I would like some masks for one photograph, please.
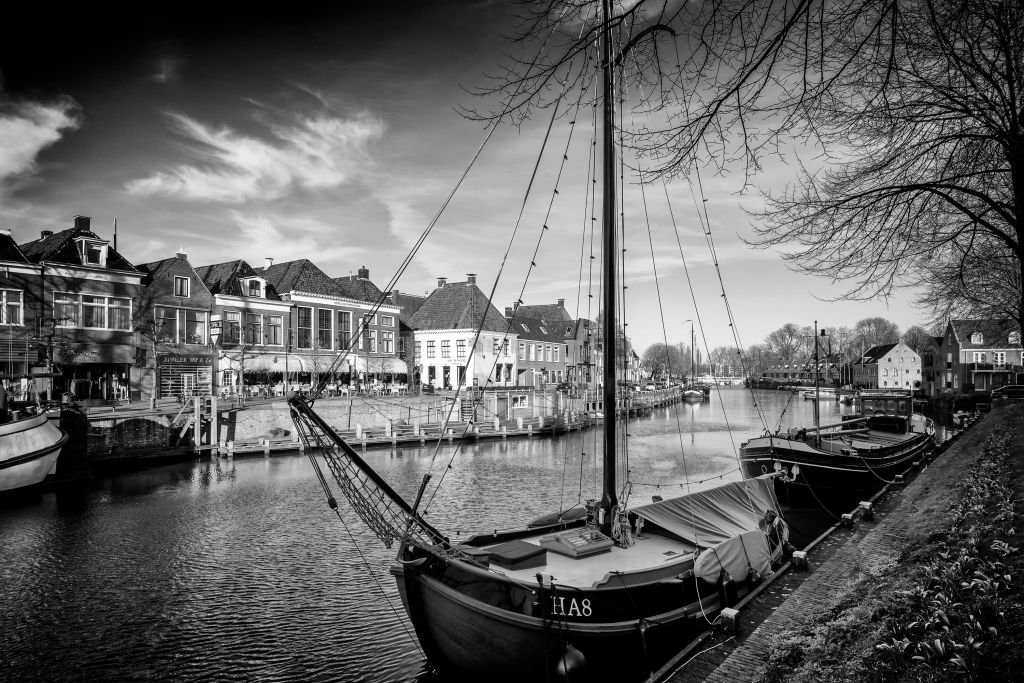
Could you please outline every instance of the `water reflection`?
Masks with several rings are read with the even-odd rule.
[[[393,557],[342,501],[337,517],[327,506],[308,460],[300,454],[179,464],[95,479],[76,491],[46,493],[20,505],[0,508],[0,576],[5,596],[0,602],[0,650],[12,679],[255,679],[275,681],[428,681],[388,570]],[[364,456],[405,496],[414,497],[426,470],[435,475],[424,501],[428,519],[457,538],[474,532],[506,527],[600,494],[600,429],[556,437],[367,451]],[[740,476],[736,459],[740,442],[765,430],[811,422],[812,402],[781,392],[749,392],[729,387],[702,404],[680,404],[629,423],[628,469],[636,502],[684,492],[689,482],[705,480],[703,487]],[[822,401],[822,421],[834,421],[850,408]]]

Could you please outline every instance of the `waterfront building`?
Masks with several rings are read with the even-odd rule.
[[[913,391],[921,390],[922,370],[921,357],[902,341],[895,344],[889,344],[870,347],[853,365],[853,385],[858,388],[869,389],[895,389]]]
[[[382,384],[408,384],[408,363],[400,357],[400,308],[388,300],[388,296],[371,281],[368,268],[361,266],[355,275],[332,278],[336,293],[343,308],[352,312],[353,335],[361,327],[362,333],[351,340],[349,368],[354,369],[353,378],[366,388]]]
[[[543,388],[545,384],[563,382],[567,376],[567,364],[565,334],[569,326],[566,321],[556,319],[553,323],[537,318],[528,318],[519,312],[525,307],[505,309],[510,331],[517,335],[517,385],[538,388]]]
[[[579,385],[597,386],[599,375],[595,369],[601,364],[600,356],[597,351],[598,344],[595,343],[596,323],[586,318],[581,318],[570,322],[565,327],[566,365],[567,381]]]
[[[949,321],[938,350],[940,383],[942,393],[970,393],[974,391],[988,391],[1004,385],[1024,383],[1024,360],[1021,339],[1021,331],[1014,320],[957,319]]]
[[[214,299],[210,319],[210,338],[214,351],[215,367],[213,373],[215,389],[221,395],[242,395],[269,392],[272,387],[279,391],[290,382],[307,379],[311,362],[292,351],[292,343],[286,334],[291,328],[291,303],[282,300],[274,288],[243,259],[222,263],[194,268]]]
[[[439,278],[437,287],[410,317],[410,324],[414,331],[415,358],[421,359],[421,381],[436,388],[453,388],[457,386],[513,386],[518,375],[516,351],[519,337],[510,329],[507,321],[476,285],[476,275],[468,274],[466,282],[448,283],[446,278]],[[470,354],[479,328],[481,333],[474,353]]]
[[[144,274],[139,310],[140,323],[137,327],[137,362],[133,372],[133,386],[137,386],[142,400],[175,396],[209,396],[214,392],[213,375],[216,359],[210,336],[210,320],[214,307],[214,297],[182,250],[173,257],[141,265],[137,268]]]
[[[942,336],[937,337],[929,336],[926,345],[921,349],[922,365],[922,380],[921,393],[927,396],[936,396],[943,393],[945,366],[942,356],[942,348],[944,340]]]
[[[89,216],[75,216],[73,227],[57,232],[43,229],[39,239],[21,244],[18,248],[27,262],[38,267],[38,277],[21,263],[15,271],[23,279],[9,281],[12,285],[4,293],[6,314],[11,321],[20,319],[20,332],[34,331],[32,335],[43,347],[41,376],[51,376],[52,383],[37,383],[37,390],[55,398],[59,392],[68,391],[80,399],[125,400],[138,397],[137,376],[133,371],[136,361],[135,328],[138,322],[138,302],[142,288],[143,274],[117,251],[115,246],[92,231]],[[34,318],[31,328],[26,326],[26,313]]]
[[[50,333],[51,326],[41,325],[42,305],[40,297],[41,267],[30,262],[17,246],[9,230],[0,230],[0,376],[10,396],[21,399],[33,398],[37,392],[49,390],[50,377],[40,377],[49,371],[47,366],[52,366],[52,357],[48,357],[40,332]]]
[[[416,357],[415,332],[411,324],[411,317],[426,300],[427,296],[420,296],[401,292],[396,289],[389,293],[388,301],[399,308],[399,357],[406,363],[410,373],[410,385],[418,387],[422,382],[420,370],[422,359]]]

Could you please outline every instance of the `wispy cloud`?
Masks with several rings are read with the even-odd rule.
[[[47,102],[15,101],[8,98],[0,91],[0,196],[6,195],[12,185],[25,180],[39,171],[38,155],[44,150],[59,141],[65,134],[78,128],[82,122],[79,105],[69,97]]]
[[[297,216],[273,212],[245,212],[237,210],[230,210],[227,218],[237,226],[238,232],[231,238],[234,243],[245,244],[245,258],[273,257],[278,262],[307,258],[314,260],[319,266],[327,268],[328,263],[354,262],[363,255],[364,248],[351,242],[331,239],[336,230],[335,226],[307,216]],[[252,265],[261,265],[263,261],[255,260]]]
[[[366,113],[347,118],[328,116],[295,116],[288,125],[268,125],[268,136],[263,138],[242,134],[229,127],[212,127],[181,114],[169,114],[178,133],[198,145],[193,152],[199,157],[193,164],[182,164],[127,183],[126,190],[135,195],[156,195],[235,204],[253,200],[273,200],[285,196],[297,187],[312,190],[336,187],[355,178],[371,160],[368,151],[369,146],[383,136],[384,124],[380,119]]]

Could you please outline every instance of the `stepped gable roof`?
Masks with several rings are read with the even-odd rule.
[[[564,307],[564,301],[563,303],[535,305],[520,305],[517,310],[517,317],[521,316],[525,318],[544,321],[553,324],[556,322],[572,322],[572,317]]]
[[[212,295],[220,294],[230,296],[244,296],[239,278],[253,277],[257,276],[261,277],[244,259],[217,264],[193,268],[204,283]],[[265,292],[265,298],[269,300],[281,300],[273,285],[268,282]]]
[[[29,261],[15,242],[11,235],[4,233],[0,233],[0,260],[5,261],[29,264]]]
[[[332,296],[342,294],[341,290],[329,276],[313,263],[306,258],[293,261],[272,264],[271,266],[253,269],[255,273],[266,279],[268,285],[272,285],[277,293],[294,291]]]
[[[861,362],[864,363],[876,363],[898,345],[894,343],[875,346],[870,348],[865,352]]]
[[[71,265],[83,265],[81,257],[73,241],[79,237],[86,237],[104,242],[108,242],[88,229],[73,227],[53,234],[49,236],[20,245],[20,250],[31,263],[39,263],[44,261],[60,263]],[[106,267],[110,269],[133,272],[138,272],[134,265],[114,250],[112,246],[108,246]]]
[[[1016,322],[1012,320],[978,319],[961,319],[949,321],[962,349],[1021,348],[1020,329]],[[1012,344],[1009,340],[1010,334],[1016,332],[1017,341]],[[981,334],[980,342],[973,341],[975,334]]]
[[[333,278],[333,282],[340,289],[344,296],[357,300],[372,303],[376,303],[383,298],[383,293],[373,282],[368,279],[355,276],[343,276],[341,277]]]
[[[434,290],[410,318],[409,323],[414,329],[425,330],[468,329],[474,330],[482,326],[482,330],[505,333],[509,328],[508,322],[489,301],[487,297],[476,284],[462,283],[448,283]]]

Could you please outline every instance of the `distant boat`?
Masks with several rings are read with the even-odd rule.
[[[56,421],[51,421],[45,413],[25,417],[0,425],[0,492],[14,490],[38,484],[55,471],[58,456],[69,435],[60,429]]]
[[[683,391],[682,396],[685,401],[696,402],[701,402],[705,400],[706,394],[701,389],[692,387],[691,388],[687,388]]]
[[[816,390],[812,389],[803,391],[802,394],[804,399],[811,400],[836,400],[838,399],[837,391],[833,388],[818,388],[816,396]]]

